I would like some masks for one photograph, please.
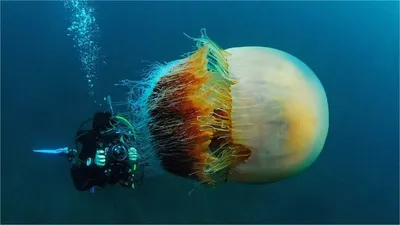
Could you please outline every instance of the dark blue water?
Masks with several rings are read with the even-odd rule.
[[[70,178],[68,161],[61,157],[34,155],[31,149],[72,144],[77,126],[96,110],[102,109],[88,93],[86,80],[72,39],[66,35],[68,13],[61,2],[55,1],[29,2],[2,2],[1,21],[1,170],[1,223],[399,223],[399,6],[399,2],[259,2],[255,3],[235,2],[206,3],[194,2],[95,2],[96,17],[100,30],[99,44],[106,63],[98,65],[98,79],[95,83],[96,99],[111,93],[114,100],[123,101],[127,89],[113,85],[122,79],[139,79],[143,69],[147,68],[148,62],[173,60],[193,49],[193,43],[181,33],[198,36],[201,28],[206,28],[209,36],[224,48],[255,45],[277,48],[294,55],[306,63],[318,76],[325,88],[330,106],[330,129],[325,148],[316,163],[307,171],[293,178],[270,185],[256,186],[229,184],[219,189],[198,189],[189,198],[188,193],[194,185],[185,180],[171,176],[149,179],[141,188],[134,191],[115,187],[92,194],[75,192]]]

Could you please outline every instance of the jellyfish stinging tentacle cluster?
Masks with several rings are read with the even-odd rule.
[[[230,93],[230,88],[236,81],[230,78],[228,72],[227,53],[208,38],[204,31],[202,37],[196,39],[198,49],[195,53],[180,61],[161,77],[149,98],[149,114],[152,119],[149,126],[152,138],[156,144],[156,152],[162,163],[163,168],[172,173],[185,177],[190,177],[208,184],[213,184],[225,180],[230,169],[238,163],[245,161],[252,152],[245,146],[235,143],[232,137],[232,122],[231,118],[232,100]]]

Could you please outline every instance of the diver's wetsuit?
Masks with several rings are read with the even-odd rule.
[[[81,143],[82,147],[78,157],[81,162],[74,162],[71,168],[71,174],[74,185],[78,191],[85,191],[90,189],[94,186],[98,186],[103,187],[107,184],[115,184],[121,181],[127,181],[129,174],[129,165],[122,163],[115,164],[114,162],[107,162],[104,167],[99,167],[93,163],[87,167],[86,161],[89,157],[93,160],[95,157],[99,142],[104,142],[111,138],[115,138],[115,135],[109,136],[111,135],[104,136],[99,132],[110,128],[112,123],[113,123],[111,113],[100,113],[96,113],[93,120],[92,130],[86,130],[78,131],[77,136],[77,142]],[[110,169],[110,170],[107,176],[106,171]],[[125,186],[122,182],[121,185]]]

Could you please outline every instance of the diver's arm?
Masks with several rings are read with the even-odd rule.
[[[76,140],[78,144],[79,142],[82,146],[81,150],[78,157],[80,160],[86,163],[86,161],[90,158],[93,160],[95,156],[96,152],[96,140],[94,135],[92,131],[90,130],[82,130],[77,133]]]
[[[79,166],[82,167],[92,168],[97,167],[104,167],[106,163],[106,160],[105,151],[100,149],[98,150],[97,150],[94,157],[89,156],[88,154],[84,154],[79,156],[80,159],[76,161],[79,161]],[[87,159],[85,160],[81,160],[81,158],[83,159]]]
[[[101,164],[99,157],[102,154],[98,151],[99,153],[94,157],[95,159],[89,157],[86,161],[80,161],[72,164],[71,170],[71,174],[75,188],[80,191],[88,190],[94,186],[103,186],[107,183],[107,178],[105,174],[105,171],[103,167],[105,163]]]
[[[107,179],[102,168],[96,167],[92,167],[73,165],[71,168],[71,175],[75,188],[80,191],[85,191],[89,190],[94,186],[103,186],[107,183]]]

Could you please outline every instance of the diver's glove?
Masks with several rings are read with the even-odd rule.
[[[131,161],[136,161],[138,157],[138,155],[137,151],[134,147],[130,147],[128,150],[128,159]]]
[[[100,149],[96,151],[95,159],[94,161],[97,166],[101,167],[105,166],[106,162],[106,160],[105,151]]]

